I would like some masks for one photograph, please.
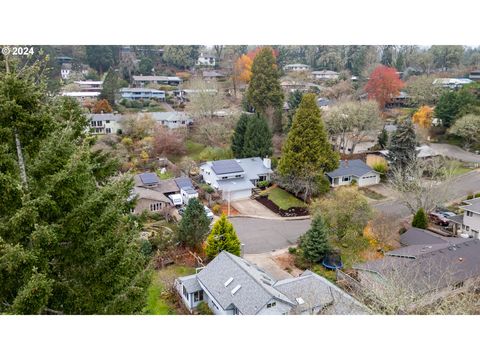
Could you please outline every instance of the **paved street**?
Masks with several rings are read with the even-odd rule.
[[[230,220],[233,224],[241,241],[245,246],[244,250],[246,254],[256,254],[285,248],[295,244],[299,236],[308,230],[310,224],[310,220],[272,220],[252,218],[231,218]]]
[[[441,143],[431,143],[430,145],[432,149],[441,154],[448,157],[462,161],[467,162],[480,163],[480,155],[468,152],[464,150],[457,146]]]

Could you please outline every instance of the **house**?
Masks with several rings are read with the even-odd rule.
[[[455,216],[449,218],[449,221],[453,223],[453,232],[455,235],[462,234],[467,235],[476,239],[480,239],[480,198],[476,198],[472,199],[462,201],[465,205],[459,207],[463,210],[463,214]]]
[[[132,116],[136,116],[136,119],[140,119],[143,116],[149,116],[159,124],[167,127],[170,129],[182,128],[190,125],[194,122],[186,113],[173,111],[174,112],[158,112],[138,113],[134,115],[130,114],[107,113],[97,114],[91,114],[87,115],[90,121],[89,125],[91,133],[98,134],[115,134],[122,130],[124,120]]]
[[[441,86],[445,88],[456,89],[474,82],[473,81],[472,79],[464,78],[438,78],[433,81],[433,85]]]
[[[470,80],[479,82],[480,80],[480,70],[475,70],[470,72],[469,77]]]
[[[465,291],[476,284],[480,276],[480,240],[457,237],[445,237],[426,230],[413,228],[401,235],[401,243],[407,246],[387,252],[382,259],[372,261],[352,266],[356,271],[356,277],[363,289],[378,296],[391,296],[393,290],[397,297],[403,295],[410,302],[409,307],[413,308],[418,305],[425,305],[449,295]]]
[[[225,74],[218,71],[212,70],[206,70],[202,72],[202,77],[206,80],[216,80],[220,81],[225,80],[226,77]]]
[[[334,71],[328,70],[323,70],[319,71],[313,71],[312,74],[315,79],[320,80],[335,80],[339,78],[339,73]]]
[[[216,61],[215,57],[205,53],[201,53],[196,62],[196,65],[199,66],[210,66],[214,67],[216,65]]]
[[[334,105],[334,101],[331,100],[327,98],[318,98],[317,101],[317,106],[321,109],[325,110],[329,108],[333,103]]]
[[[164,85],[177,86],[182,83],[182,82],[181,78],[174,76],[145,76],[139,75],[141,76],[133,76],[133,85],[136,87],[143,87],[146,85],[151,84]]]
[[[271,169],[271,159],[268,158],[262,159],[258,157],[252,157],[252,158],[221,160],[206,162],[199,167],[204,181],[216,189],[222,191],[222,196],[224,200],[236,200],[249,198],[251,195],[251,191],[256,185],[258,181],[270,180],[270,177],[273,172]]]
[[[70,77],[72,70],[72,64],[70,63],[62,63],[61,68],[61,78],[64,80],[68,80]]]
[[[202,268],[195,274],[175,279],[175,287],[183,303],[191,313],[201,302],[205,302],[215,315],[276,315],[299,314],[368,314],[369,312],[363,305],[324,278],[310,271],[305,271],[300,277],[276,281],[267,273],[252,263],[223,250],[219,255],[212,260],[206,267]]]
[[[100,95],[100,91],[78,91],[74,92],[64,92],[60,95],[74,98],[81,102],[89,101],[93,101],[97,100]]]
[[[410,97],[409,96],[406,92],[400,90],[399,94],[394,96],[390,98],[385,105],[386,108],[403,107],[408,106]]]
[[[79,86],[80,90],[80,91],[91,92],[101,92],[103,88],[103,81],[99,81],[87,80],[85,81],[74,81],[75,84]]]
[[[310,70],[310,66],[309,65],[301,64],[290,64],[284,66],[284,70],[287,72],[291,72],[292,71],[297,72],[304,71],[308,71]]]
[[[133,213],[138,214],[144,211],[157,212],[171,206],[178,206],[183,204],[187,204],[190,199],[194,198],[198,198],[198,194],[194,189],[190,179],[186,178],[178,178],[174,179],[160,180],[155,173],[143,173],[134,176],[135,185],[132,194],[137,200]]]
[[[364,161],[357,159],[353,160],[341,160],[340,165],[336,170],[326,173],[332,187],[336,187],[346,185],[351,185],[355,180],[359,187],[374,185],[380,183],[380,174],[367,165]]]
[[[121,88],[120,93],[121,97],[125,99],[144,100],[148,100],[153,99],[161,101],[165,101],[166,97],[164,92],[166,91],[147,88]]]
[[[441,155],[431,147],[428,145],[424,144],[416,147],[417,154],[417,158],[422,159],[428,159],[439,156]],[[373,152],[371,153],[376,153],[384,157],[384,158],[388,158],[389,150],[378,150],[380,151]],[[384,127],[390,126],[395,127],[395,132],[396,130],[396,125],[387,125]],[[391,134],[388,135],[391,136]]]

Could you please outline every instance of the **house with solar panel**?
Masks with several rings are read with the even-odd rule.
[[[177,206],[181,206],[188,203],[189,199],[198,198],[198,194],[189,178],[184,177],[172,179],[160,180],[155,173],[143,173],[134,176],[134,180],[135,184],[132,195],[136,198],[136,204],[133,213],[138,214],[144,211],[155,212],[159,212],[168,207]]]
[[[175,279],[175,287],[183,303],[192,313],[200,303],[205,302],[215,315],[277,315],[300,314],[369,314],[368,309],[363,305],[339,288],[324,278],[310,271],[305,271],[300,277],[276,280],[267,273],[253,263],[224,251],[203,268],[197,269],[197,273]]]
[[[221,160],[206,162],[200,166],[200,172],[205,182],[217,190],[221,191],[223,199],[229,201],[244,199],[249,198],[252,193],[252,189],[256,187],[257,183],[260,181],[270,180],[271,176],[273,172],[271,168],[271,159],[267,158],[253,157],[251,158]]]
[[[353,160],[341,160],[338,168],[330,172],[326,173],[326,175],[332,187],[336,187],[346,185],[351,185],[355,181],[359,187],[374,185],[380,183],[380,174],[374,170],[363,161],[358,159]]]

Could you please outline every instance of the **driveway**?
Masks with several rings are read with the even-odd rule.
[[[273,212],[263,205],[256,200],[248,199],[243,200],[233,201],[230,206],[234,207],[241,215],[247,215],[263,217],[272,218],[281,218],[279,215]]]
[[[245,259],[255,264],[260,268],[270,275],[273,279],[277,281],[285,279],[292,278],[293,276],[282,268],[278,263],[274,261],[273,257],[277,254],[282,253],[286,251],[285,249],[274,252],[257,254],[245,254]]]
[[[244,254],[256,254],[268,252],[279,249],[283,249],[296,244],[298,237],[307,231],[310,226],[310,219],[300,220],[267,219],[232,217],[230,220],[234,226],[240,240],[244,245]]]
[[[464,150],[457,146],[441,143],[431,143],[430,145],[433,150],[444,156],[455,159],[465,162],[476,163],[480,163],[480,155],[475,154]]]

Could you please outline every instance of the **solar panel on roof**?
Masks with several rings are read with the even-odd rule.
[[[242,172],[244,171],[240,165],[234,160],[220,160],[216,161],[212,161],[212,169],[217,175],[222,174],[233,173],[238,172]]]
[[[141,180],[143,184],[147,185],[151,185],[158,184],[159,182],[159,180],[156,174],[154,173],[143,173],[139,175]]]

